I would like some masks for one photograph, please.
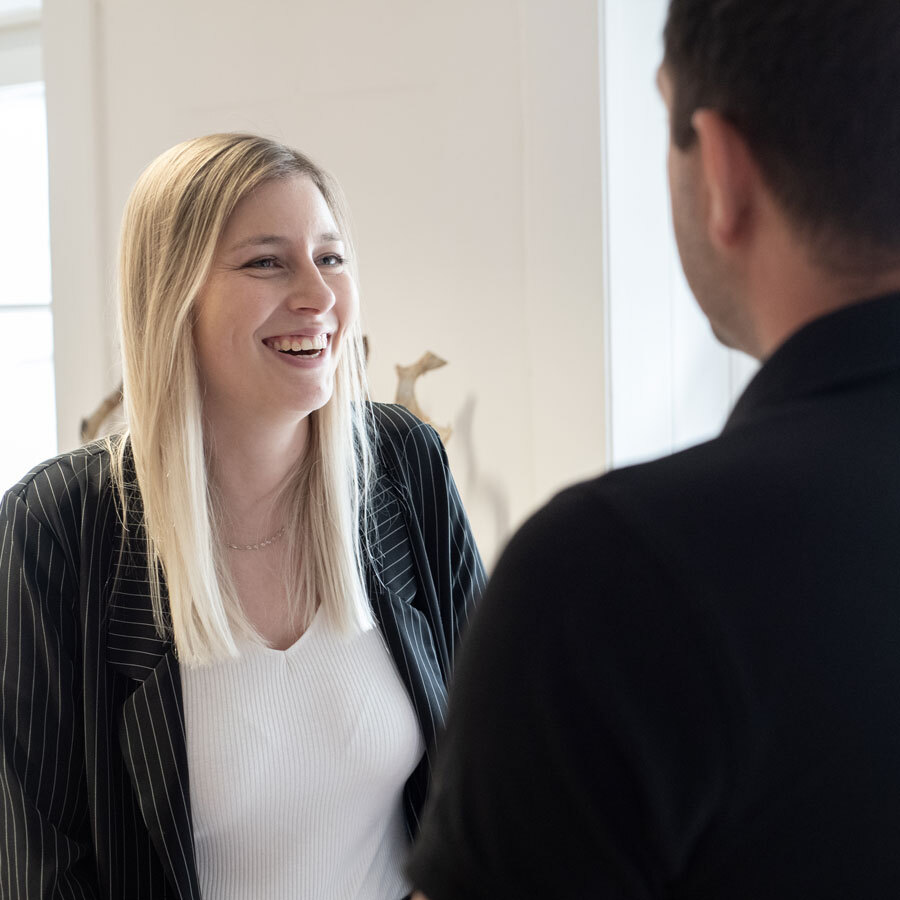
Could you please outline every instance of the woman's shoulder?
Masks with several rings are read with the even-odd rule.
[[[372,403],[371,409],[374,426],[374,446],[381,473],[400,487],[401,492],[409,496],[416,507],[433,502],[438,493],[446,495],[450,490],[449,466],[443,444],[433,427],[423,422],[404,407],[396,404]]]
[[[106,493],[111,493],[110,467],[112,455],[110,441],[98,440],[46,460],[33,467],[6,491],[6,496],[17,500],[35,517],[50,524],[56,521],[70,521],[83,516],[85,504],[95,502]]]
[[[434,428],[421,420],[402,405],[374,402],[369,405],[374,426],[374,435],[377,448],[382,455],[389,455],[401,461],[406,459],[412,453],[418,455],[424,454],[443,457],[443,446]]]

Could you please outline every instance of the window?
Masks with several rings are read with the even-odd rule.
[[[41,5],[41,0],[0,0],[0,16],[11,18],[18,17],[26,18],[30,21],[35,18],[33,14],[40,11]]]
[[[669,453],[714,436],[721,428],[733,404],[756,369],[756,363],[748,357],[717,344],[684,279],[671,226],[666,171],[668,136],[665,106],[656,89],[655,74],[663,53],[662,32],[669,0],[606,0],[604,45],[606,129],[607,245],[610,442],[610,463],[617,466]]]
[[[0,490],[5,490],[31,466],[56,452],[57,445],[53,364],[46,119],[43,83],[40,79],[39,15],[36,2],[4,0],[0,3],[0,197],[4,198],[0,209],[0,416],[3,438],[0,442]]]

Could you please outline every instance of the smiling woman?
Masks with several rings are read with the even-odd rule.
[[[400,898],[408,892],[403,866],[428,786],[433,749],[460,632],[483,585],[483,569],[440,442],[433,430],[400,408],[367,403],[352,241],[339,188],[327,174],[295,150],[253,135],[214,135],[180,144],[152,163],[136,184],[126,209],[121,244],[120,301],[127,432],[38,465],[5,495],[0,512],[0,598],[7,612],[0,633],[5,842],[13,897],[246,898]]]
[[[339,185],[311,161],[288,148],[248,135],[215,135],[176,146],[156,160],[141,176],[127,204],[123,226],[120,282],[125,404],[131,440],[113,447],[113,472],[125,507],[125,469],[131,452],[140,487],[148,555],[163,562],[169,601],[166,611],[153,569],[149,584],[159,627],[169,613],[181,661],[193,664],[237,655],[237,636],[288,646],[303,632],[320,606],[340,628],[367,627],[373,620],[362,589],[360,522],[367,517],[373,473],[371,426],[366,420],[364,367],[354,274],[349,262],[337,269],[330,265],[339,248],[349,255],[352,244]],[[330,352],[318,360],[292,360],[274,351],[265,341],[305,331],[332,334]],[[221,543],[253,544],[277,531],[290,517],[296,526],[286,530],[284,543],[261,560],[228,559]],[[345,234],[342,243],[320,238]]]

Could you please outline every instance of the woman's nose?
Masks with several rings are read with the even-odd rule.
[[[310,261],[299,269],[293,277],[288,302],[292,309],[310,309],[320,312],[328,311],[335,303],[335,294],[326,282],[319,269],[314,262]]]

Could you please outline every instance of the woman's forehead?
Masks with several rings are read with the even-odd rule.
[[[264,234],[268,233],[320,238],[325,235],[330,235],[332,239],[340,239],[338,225],[330,208],[318,186],[306,174],[268,180],[259,185],[239,201],[228,220],[223,233],[223,243],[227,244],[250,234]]]

